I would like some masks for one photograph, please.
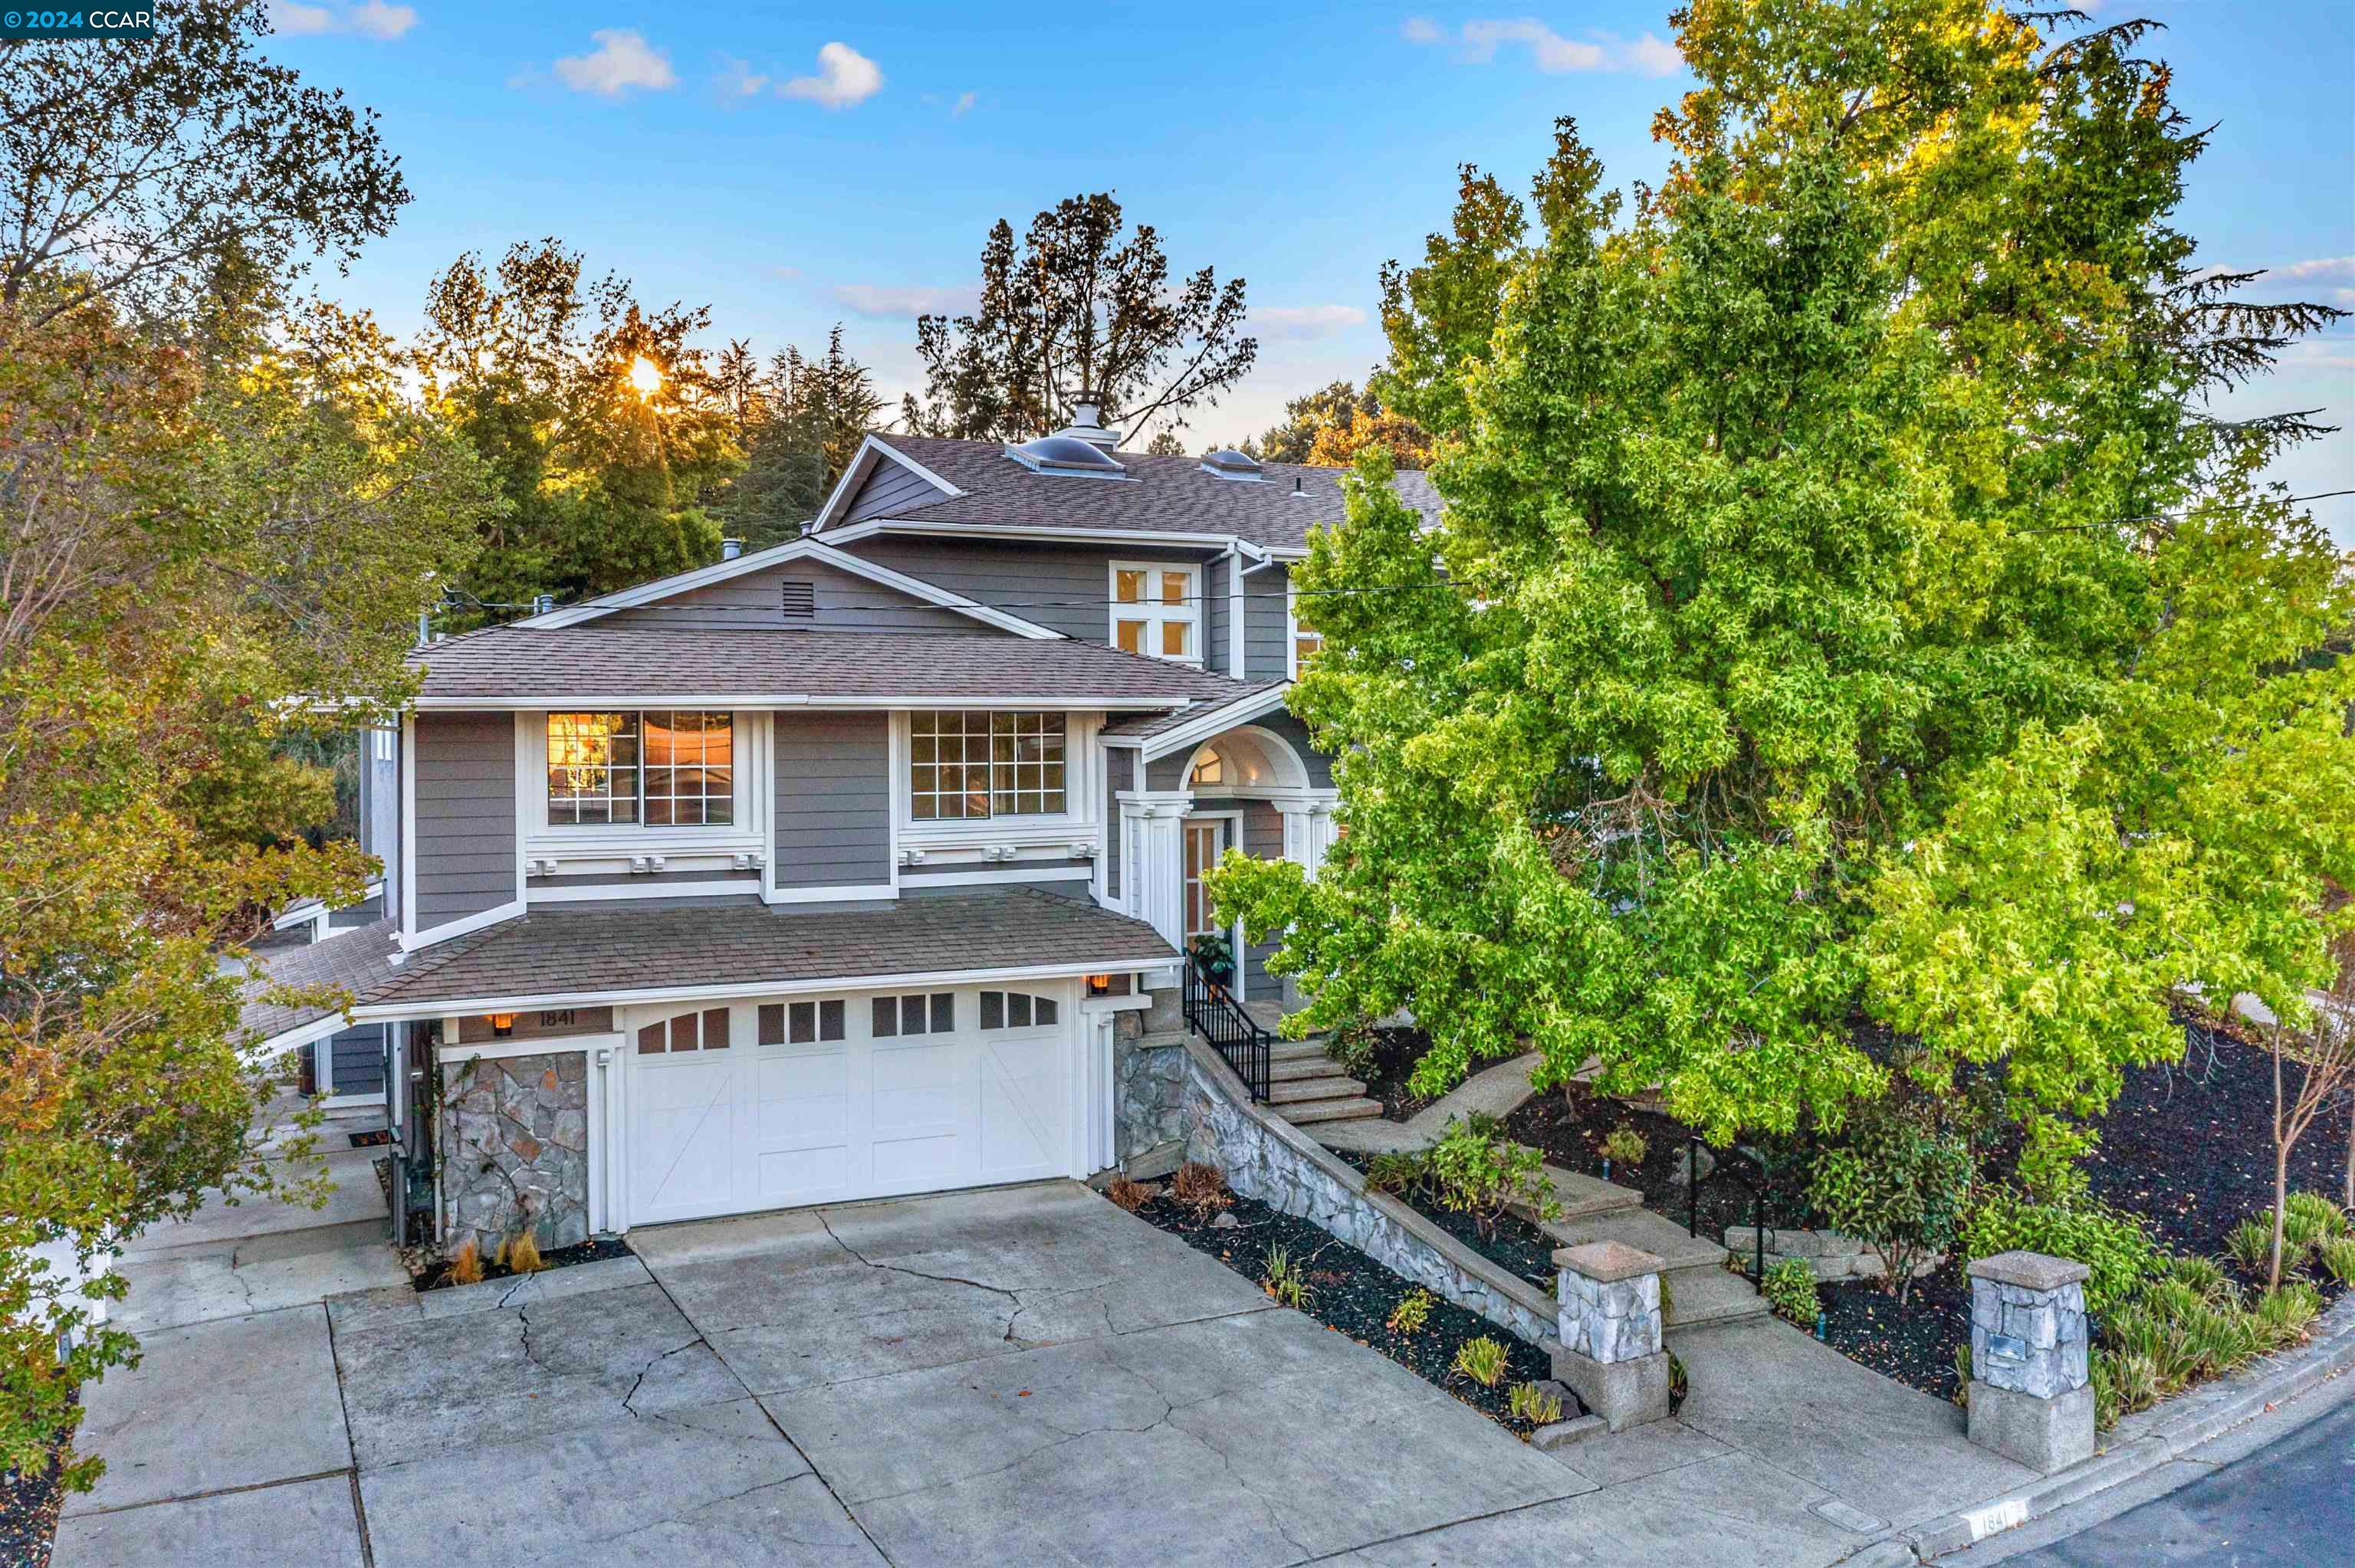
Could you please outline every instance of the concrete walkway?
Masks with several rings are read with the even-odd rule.
[[[133,1278],[134,1311],[186,1319],[146,1332],[146,1361],[90,1390],[91,1443],[111,1464],[97,1492],[69,1502],[55,1568],[299,1563],[454,1568],[559,1559],[569,1568],[839,1563],[1289,1563],[1301,1562],[1829,1564],[1896,1528],[2012,1485],[2020,1473],[1963,1442],[1958,1411],[1885,1381],[1777,1323],[1695,1332],[1679,1342],[1693,1389],[1682,1420],[1540,1454],[1399,1365],[1271,1301],[1248,1280],[1071,1182],[647,1229],[632,1236],[637,1256],[419,1297],[404,1282],[284,1306],[259,1278],[263,1309],[206,1317],[220,1290],[163,1273]],[[301,1254],[313,1278],[366,1266],[364,1247]]]

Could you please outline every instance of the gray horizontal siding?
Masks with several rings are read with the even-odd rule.
[[[937,502],[943,499],[942,490],[899,462],[887,459],[879,461],[846,509],[842,523],[855,522]]]
[[[971,616],[926,602],[896,589],[818,561],[802,559],[667,597],[658,604],[622,610],[603,619],[603,624],[671,627],[786,629],[894,632],[930,631],[987,632],[993,629]],[[810,583],[814,614],[788,619],[783,612],[783,587],[789,580]]]
[[[775,720],[774,798],[774,874],[780,889],[879,885],[889,881],[891,789],[886,714],[778,714]]]
[[[843,547],[860,556],[1079,640],[1109,644],[1111,620],[1110,563],[1114,559],[1200,565],[1216,552],[1200,549],[1056,546],[930,536],[892,535],[857,540]]]
[[[1270,566],[1244,576],[1244,678],[1254,681],[1286,678],[1286,644],[1289,635],[1289,613],[1286,597],[1288,567]]]
[[[383,1025],[373,1024],[337,1033],[325,1047],[332,1053],[332,1090],[337,1096],[378,1094],[384,1090],[383,1052]]]
[[[1241,829],[1241,848],[1248,856],[1268,861],[1282,860],[1284,852],[1281,814],[1267,801],[1244,801]],[[1266,961],[1281,944],[1274,940],[1245,946],[1242,964],[1245,995],[1251,1000],[1274,1000],[1282,987],[1266,970]]]
[[[1233,575],[1241,563],[1232,558],[1204,567],[1205,593],[1203,625],[1205,667],[1222,673],[1235,674],[1230,631]]]
[[[415,722],[416,907],[420,930],[479,914],[513,900],[516,887],[516,761],[511,714],[420,714]]]
[[[1122,815],[1117,800],[1118,794],[1134,789],[1136,753],[1124,747],[1106,747],[1107,779],[1105,808],[1106,897],[1117,898],[1121,893]]]

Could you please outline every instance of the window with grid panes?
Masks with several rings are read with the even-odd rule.
[[[1115,562],[1112,567],[1111,641],[1124,652],[1178,662],[1199,663],[1200,656],[1197,640],[1199,620],[1198,570],[1190,567]]]
[[[1067,720],[1062,714],[1008,712],[921,711],[911,715],[911,814],[917,821],[987,820],[999,817],[1063,814],[1066,810]]]
[[[551,825],[709,826],[732,824],[734,779],[732,713],[686,710],[611,713],[551,713],[547,716],[548,811]]]

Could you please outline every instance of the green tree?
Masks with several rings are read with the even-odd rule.
[[[1146,225],[1126,233],[1124,209],[1112,194],[1070,197],[1037,216],[1020,245],[1004,218],[992,227],[982,251],[980,300],[975,312],[962,316],[923,315],[918,322],[918,350],[927,375],[925,399],[905,398],[902,419],[915,433],[1020,441],[1060,427],[1082,390],[1092,391],[1134,441],[1156,419],[1170,429],[1184,429],[1189,410],[1215,404],[1256,362],[1257,340],[1243,335],[1245,283],[1240,277],[1220,285],[1210,266],[1174,282],[1157,231]]]
[[[1265,462],[1305,463],[1321,432],[1331,428],[1349,426],[1361,405],[1360,394],[1353,381],[1337,380],[1317,390],[1286,401],[1284,422],[1269,428],[1244,448]]]
[[[1853,1033],[1859,1014],[1921,1038],[1923,1087],[1975,1062],[1995,1065],[2049,1164],[2083,1146],[2065,1120],[2105,1105],[2123,1065],[2180,1049],[2169,1005],[2250,991],[2293,1016],[2327,971],[2325,889],[2355,874],[2355,764],[2339,731],[2355,675],[2320,652],[2351,623],[2346,562],[2248,477],[2298,422],[2218,428],[2199,398],[2328,312],[2244,306],[2199,270],[2173,220],[2186,165],[2201,149],[2126,28],[2047,39],[2029,22],[1950,0],[1885,5],[1702,4],[1679,19],[1701,87],[1661,120],[1678,161],[1625,219],[1567,123],[1527,209],[1468,170],[1456,225],[1416,269],[1386,273],[1384,400],[1447,442],[1434,473],[1449,511],[1435,540],[1386,490],[1387,456],[1361,457],[1346,526],[1315,538],[1296,580],[1325,649],[1291,699],[1335,756],[1345,830],[1319,877],[1231,859],[1215,886],[1254,932],[1288,931],[1276,967],[1303,978],[1313,1028],[1411,1007],[1433,1035],[1419,1087],[1535,1043],[1554,1082],[1598,1055],[1606,1090],[1661,1086],[1673,1112],[1721,1138],[1742,1127],[1784,1130],[1889,1086]]]
[[[840,324],[831,330],[826,353],[814,360],[791,344],[773,356],[764,375],[745,344],[731,344],[721,363],[730,407],[738,410],[740,443],[746,454],[746,467],[733,482],[720,509],[731,531],[753,549],[790,540],[817,511],[854,459],[885,404],[874,388],[872,376],[846,348]]]

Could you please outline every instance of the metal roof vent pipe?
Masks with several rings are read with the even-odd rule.
[[[736,559],[742,554],[743,541],[739,537],[723,537],[720,543],[720,557],[723,562]]]
[[[1295,498],[1305,498],[1305,493],[1302,476],[1295,475],[1293,494]]]
[[[546,615],[551,613],[556,606],[553,594],[543,592],[535,595],[533,605],[534,615]]]
[[[1085,441],[1107,452],[1116,450],[1121,438],[1120,431],[1107,429],[1102,423],[1103,399],[1100,394],[1083,388],[1073,396],[1071,424],[1054,433]]]

